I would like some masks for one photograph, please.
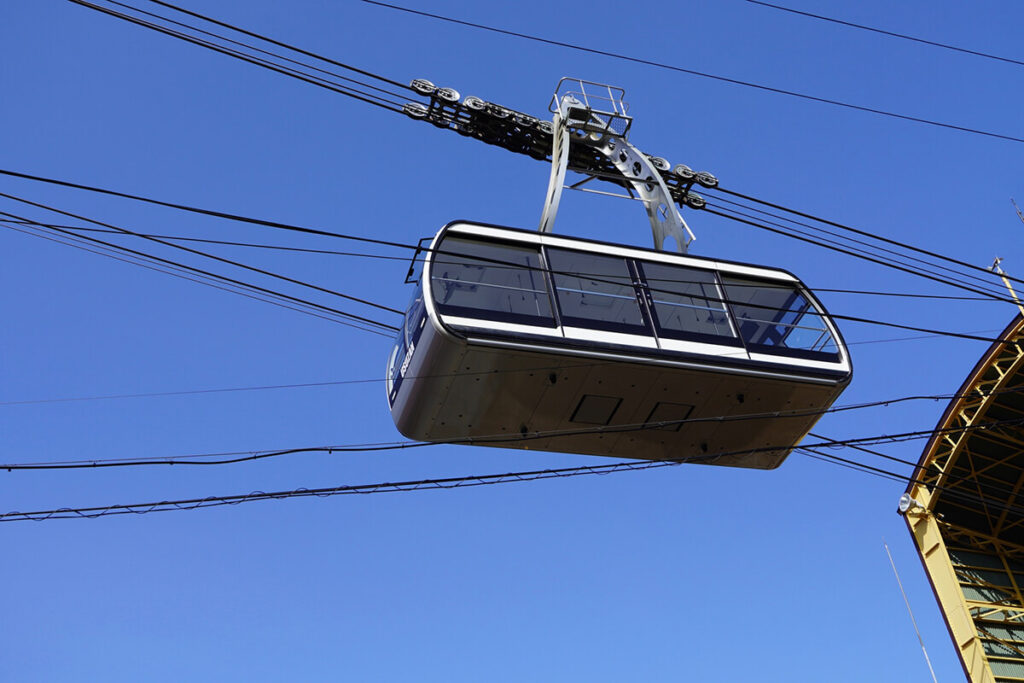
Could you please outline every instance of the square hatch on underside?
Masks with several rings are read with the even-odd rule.
[[[682,421],[687,419],[693,410],[694,406],[686,404],[679,404],[664,402],[657,402],[644,424],[649,424],[663,422],[671,423],[653,428],[654,429],[672,431],[679,431],[683,425]]]
[[[614,397],[594,395],[584,395],[575,409],[569,421],[578,423],[594,425],[608,425],[623,400],[618,397]]]

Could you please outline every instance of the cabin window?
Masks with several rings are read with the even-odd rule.
[[[551,248],[546,251],[562,319],[565,325],[648,335],[648,329],[637,298],[637,293],[627,260],[619,257]]]
[[[724,301],[725,297],[719,285],[714,272],[658,263],[642,262],[641,266],[660,336],[664,337],[740,345],[739,340],[732,326]]]
[[[432,293],[440,313],[447,315],[555,327],[555,322],[538,249],[486,241],[450,237],[443,240],[432,257],[431,272]]]
[[[793,286],[781,283],[759,282],[737,278],[722,278],[723,286],[741,335],[750,350],[832,360],[838,357],[837,345],[822,316],[809,299]]]

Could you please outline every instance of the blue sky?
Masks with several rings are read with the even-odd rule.
[[[793,454],[779,470],[765,472],[694,466],[464,489],[257,502],[216,509],[0,525],[4,548],[0,675],[5,680],[587,680],[816,681],[925,680],[927,669],[883,548],[888,540],[940,681],[957,679],[961,669],[896,506],[903,485]],[[456,217],[531,228],[539,219],[548,173],[545,165],[118,21],[69,2],[7,2],[0,11],[1,167],[311,227],[412,244]],[[398,440],[382,386],[389,339],[5,229],[0,231],[0,300],[6,323],[0,335],[0,460],[7,463],[172,456]],[[623,86],[636,118],[630,139],[644,151],[715,173],[729,188],[986,266],[1001,255],[1009,273],[1024,277],[1023,229],[1008,200],[1024,200],[1024,144],[889,119],[427,20],[354,1],[238,2],[191,0],[188,7],[403,82],[419,77],[541,117],[559,77],[571,76]],[[943,51],[729,0],[712,3],[550,3],[475,4],[436,0],[415,8],[859,105],[1020,137],[1024,67]],[[455,446],[391,452],[298,455],[230,466],[0,472],[0,513],[601,464],[586,456]],[[954,392],[987,344],[846,322],[856,376],[838,404]],[[696,254],[787,268],[812,286],[955,295],[963,292],[711,216],[688,212]],[[1019,59],[1023,8],[1012,2],[794,2],[793,7]],[[143,232],[406,256],[406,252],[293,235],[5,178],[0,190]],[[401,261],[211,246],[224,256],[401,309],[410,295]],[[821,293],[832,313],[994,336],[1017,312],[1008,304]],[[650,229],[638,204],[568,193],[555,231],[649,247]],[[922,401],[825,417],[815,432],[841,439],[931,428],[945,402]],[[64,402],[55,399],[350,381],[363,383]],[[881,447],[893,456],[916,461],[921,441]],[[0,199],[1,210],[53,221],[48,213]]]

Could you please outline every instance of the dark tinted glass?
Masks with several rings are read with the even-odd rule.
[[[684,339],[702,339],[722,343],[725,337],[740,343],[732,328],[716,275],[712,272],[656,263],[645,262],[641,265],[652,300],[660,336]]]
[[[557,249],[547,249],[547,255],[564,324],[575,326],[647,334],[647,327],[637,300],[627,262],[622,258]]]
[[[722,278],[723,286],[743,340],[749,345],[782,352],[792,352],[796,355],[825,355],[834,357],[838,352],[837,346],[822,317],[807,298],[791,286],[763,283],[735,278]]]
[[[554,319],[539,256],[539,249],[456,237],[450,237],[443,240],[434,255],[431,270],[432,293],[440,311],[444,314],[554,327]]]

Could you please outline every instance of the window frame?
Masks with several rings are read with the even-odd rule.
[[[654,327],[654,331],[658,338],[682,341],[691,341],[743,349],[744,344],[725,296],[719,271],[696,268],[679,264],[672,264],[634,258],[639,278]],[[730,335],[716,335],[693,331],[679,330],[666,327],[661,323],[656,306],[655,293],[663,293],[707,299],[706,297],[694,296],[670,291],[663,287],[652,287],[644,267],[645,263],[675,269],[681,271],[693,271],[711,274],[712,281],[719,293],[717,302],[722,304],[722,309],[730,329]]]
[[[836,332],[828,323],[828,316],[806,288],[798,283],[785,283],[785,287],[791,291],[786,301],[786,308],[778,308],[745,302],[733,302],[729,297],[727,280],[739,281],[738,286],[747,286],[746,283],[757,285],[773,286],[770,282],[754,279],[736,274],[726,274],[718,273],[727,305],[734,320],[738,334],[748,352],[767,355],[838,363],[842,361],[841,345]],[[806,305],[799,317],[809,314],[821,321],[822,329],[828,336],[835,351],[824,351],[758,343],[745,338],[742,328],[742,319],[736,316],[735,308],[746,305],[763,310],[773,310],[777,313],[797,310],[787,307],[797,297],[802,298]],[[766,325],[777,325],[790,328],[790,332],[783,336],[783,340],[791,334],[792,329],[806,326],[778,321],[750,318],[749,320]],[[774,285],[778,287],[781,283]]]
[[[551,284],[551,294],[557,308],[557,316],[563,328],[572,328],[608,332],[653,339],[655,334],[651,316],[647,306],[634,264],[635,259],[625,256],[598,253],[593,251],[573,249],[559,246],[555,247],[545,245],[542,251],[545,257]],[[550,257],[551,250],[598,259],[616,259],[623,263],[629,278],[629,286],[633,291],[633,301],[640,314],[640,324],[623,323],[612,321],[579,317],[567,314],[562,306],[557,279],[559,274],[570,277],[583,277],[568,270],[562,271],[555,268]],[[596,296],[615,296],[599,292],[592,292]],[[614,283],[626,287],[625,283]],[[617,276],[598,276],[596,278]]]
[[[541,245],[474,235],[464,235],[456,233],[444,237],[433,250],[429,271],[430,295],[436,310],[441,316],[473,319],[554,329],[559,328],[559,320],[547,267],[544,260]],[[445,303],[435,293],[435,282],[441,279],[436,270],[438,257],[453,257],[479,261],[485,263],[493,260],[486,257],[478,257],[445,250],[445,243],[450,240],[458,240],[522,252],[529,252],[537,256],[538,266],[534,268],[526,265],[510,264],[493,258],[494,265],[505,267],[516,267],[525,271],[533,271],[540,276],[540,285],[548,303],[550,316],[517,313]],[[542,290],[538,289],[532,290],[517,289],[517,291],[530,292],[540,298]],[[467,285],[493,286],[483,282],[475,283],[466,281]]]

